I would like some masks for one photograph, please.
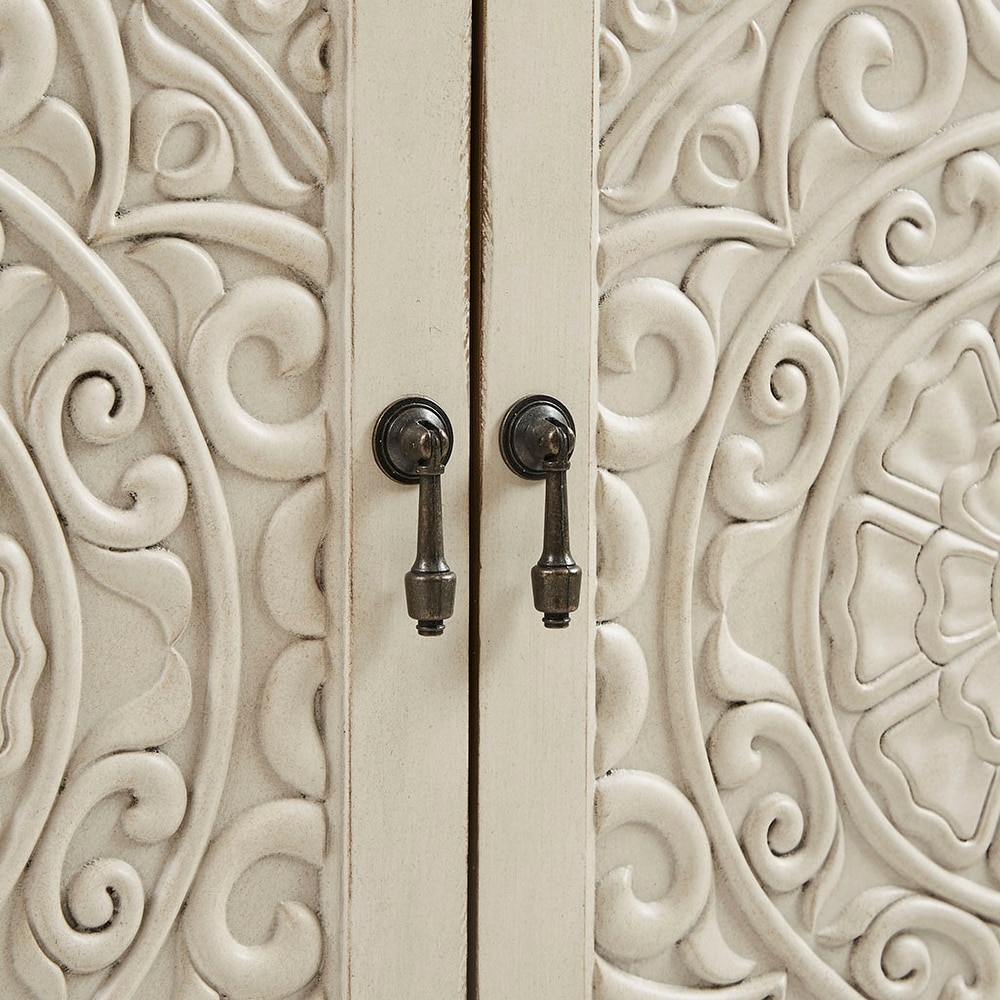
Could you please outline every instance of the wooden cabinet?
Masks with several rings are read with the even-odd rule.
[[[265,0],[8,0],[0,5],[0,914],[0,996],[29,1000],[585,1000],[990,1000],[1000,995],[998,628],[1000,384],[996,313],[1000,302],[1000,14],[991,0],[609,0],[605,2]],[[402,580],[413,559],[418,490],[385,478],[372,458],[371,431],[386,405],[414,393],[435,398],[452,419],[454,447],[442,481],[445,552],[459,579],[456,608],[441,637],[419,637],[406,613]],[[580,609],[567,630],[543,629],[528,581],[541,544],[543,487],[514,477],[501,458],[498,431],[507,407],[529,392],[559,396],[574,414],[578,439],[568,481],[571,548],[585,575]]]

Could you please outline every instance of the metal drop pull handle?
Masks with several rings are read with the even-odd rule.
[[[445,627],[444,622],[453,615],[457,577],[449,567],[444,556],[441,478],[452,451],[453,437],[451,422],[441,407],[432,400],[422,397],[406,397],[395,402],[385,409],[376,423],[373,435],[373,450],[377,464],[388,477],[401,484],[419,484],[416,559],[404,579],[408,615],[416,621],[417,632],[424,636],[442,635]]]
[[[548,628],[566,628],[570,622],[570,614],[579,608],[582,574],[570,553],[566,477],[575,445],[575,427],[569,410],[556,398],[541,395],[523,397],[509,409],[502,423],[500,437],[502,455],[509,468],[520,477],[531,480],[545,480],[545,499],[542,555],[530,572],[535,609],[542,612],[543,625]]]

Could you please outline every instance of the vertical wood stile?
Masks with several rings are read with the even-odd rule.
[[[540,5],[521,0],[481,0],[479,14],[482,43],[481,342],[479,356],[481,483],[478,708],[477,984],[479,1000],[583,1000],[591,994],[593,823],[593,585],[595,566],[592,507],[596,356],[595,248],[596,10],[591,4],[565,0]],[[578,429],[577,447],[569,477],[571,539],[574,556],[586,573],[581,605],[568,631],[546,631],[532,605],[529,571],[541,550],[543,487],[517,478],[503,464],[496,436],[506,408],[527,393],[549,393],[569,405]]]
[[[327,997],[464,1000],[466,993],[468,801],[468,373],[466,353],[468,322],[469,73],[471,36],[469,0],[430,0],[420,4],[361,3],[353,5],[349,55],[349,190],[348,329],[341,363],[351,369],[346,385],[348,426],[331,428],[349,450],[341,491],[349,491],[344,615],[345,712],[340,720],[335,696],[327,699],[327,730],[343,722],[348,763],[341,773],[348,798],[344,843],[330,848],[345,851],[345,922],[341,935],[346,967],[342,982],[326,982]],[[419,637],[406,613],[402,580],[415,555],[418,490],[391,482],[376,468],[371,449],[371,431],[382,408],[404,395],[429,395],[445,408],[455,428],[454,450],[442,481],[446,555],[459,580],[455,614],[442,637]]]

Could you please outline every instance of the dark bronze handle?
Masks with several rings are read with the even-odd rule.
[[[443,409],[431,400],[421,397],[406,397],[390,405],[379,417],[373,435],[373,449],[377,463],[384,473],[396,482],[419,485],[416,558],[404,581],[408,615],[415,620],[418,634],[428,636],[441,635],[445,629],[444,621],[453,615],[457,576],[450,569],[444,557],[441,477],[451,453],[453,440],[451,424]]]
[[[542,612],[543,625],[548,628],[566,628],[570,622],[570,614],[579,608],[582,574],[570,553],[566,477],[575,445],[575,427],[570,413],[562,403],[552,397],[536,395],[522,398],[509,409],[501,426],[500,441],[503,458],[510,469],[522,478],[533,480],[545,479],[545,501],[542,555],[531,571],[532,588],[535,608]]]

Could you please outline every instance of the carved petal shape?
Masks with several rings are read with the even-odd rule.
[[[318,804],[292,799],[266,803],[242,814],[218,836],[208,851],[201,876],[191,894],[183,922],[192,961],[203,977],[225,995],[251,996],[258,1000],[280,1000],[307,985],[320,967],[323,950],[323,934],[317,916],[300,902],[282,902],[277,908],[271,937],[263,944],[247,945],[236,940],[229,930],[226,911],[230,893],[238,878],[257,861],[273,855],[289,855],[316,867],[322,865],[326,834],[323,810]]]
[[[269,761],[279,776],[304,795],[318,799],[323,798],[326,782],[326,765],[324,748],[317,725],[315,710],[316,693],[324,680],[326,669],[326,654],[322,640],[308,640],[294,643],[279,656],[268,675],[262,695],[261,710],[261,740]]]
[[[302,486],[279,506],[272,517],[265,534],[260,557],[261,586],[268,606],[276,621],[288,632],[305,637],[320,637],[326,632],[326,608],[316,575],[317,556],[325,531],[326,502],[325,485],[322,479],[314,479]]]

